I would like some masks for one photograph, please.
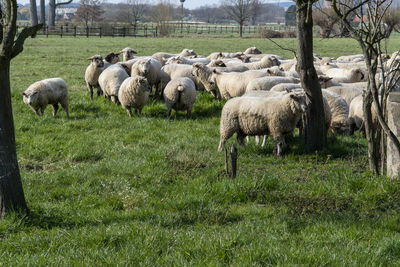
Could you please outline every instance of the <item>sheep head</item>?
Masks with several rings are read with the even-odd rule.
[[[109,53],[107,56],[106,54],[105,60],[109,63],[114,64],[120,61],[119,54],[120,56],[120,52],[118,53],[114,53],[113,52]]]
[[[180,54],[180,55],[185,56],[197,56],[197,54],[193,51],[195,50],[187,49],[183,49],[181,53]]]
[[[104,63],[103,59],[100,55],[96,55],[94,56],[86,59],[89,60],[93,63],[90,63],[94,65],[98,68],[102,68],[104,67]]]
[[[305,113],[307,109],[306,99],[305,92],[293,91],[287,94],[290,99],[290,106],[293,113],[299,113],[297,112]]]
[[[126,61],[134,58],[134,54],[137,54],[137,50],[136,52],[134,49],[127,47],[125,48],[118,53],[120,53],[124,54],[123,55],[123,61]]]
[[[248,54],[262,54],[262,52],[256,47],[250,47],[243,53]]]

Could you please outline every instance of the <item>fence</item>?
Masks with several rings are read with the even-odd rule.
[[[101,37],[105,36],[118,37],[170,37],[193,36],[236,37],[234,36],[239,36],[239,26],[233,25],[212,25],[190,24],[162,24],[161,26],[153,24],[143,24],[136,27],[130,26],[109,26],[109,25],[98,27],[72,26],[66,25],[51,27],[46,26],[37,34],[46,36],[53,35],[57,35],[61,37],[66,36],[70,36]],[[295,30],[294,26],[274,25],[262,25],[258,26],[243,26],[243,36],[248,37],[262,37],[262,33],[266,31],[283,32],[294,32]],[[18,27],[24,27],[29,26],[26,24],[19,24]]]

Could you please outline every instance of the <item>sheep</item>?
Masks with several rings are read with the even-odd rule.
[[[290,92],[293,89],[297,89],[302,88],[301,84],[297,83],[280,83],[275,85],[269,90],[272,91],[281,92],[289,90]]]
[[[145,59],[141,59],[136,62],[132,67],[131,72],[131,76],[137,75],[141,76],[146,77],[151,87],[159,88],[159,84],[161,80],[161,69],[162,67],[160,63],[157,59],[153,58],[149,58]]]
[[[207,58],[196,58],[190,59],[180,55],[178,56],[171,57],[167,59],[163,59],[165,60],[165,65],[172,64],[172,63],[183,64],[192,65],[199,62],[204,64],[206,65],[210,63],[212,61]]]
[[[209,67],[226,67],[225,63],[221,60],[210,60],[212,61],[208,64],[206,65]]]
[[[119,53],[114,53],[113,52],[109,53],[109,54],[105,56],[104,60],[105,66],[106,64],[110,65],[118,63],[120,60],[119,55],[121,54]]]
[[[195,85],[192,80],[186,77],[182,77],[184,78],[179,78],[173,79],[169,82],[165,88],[164,93],[164,98],[168,111],[168,117],[170,117],[172,109],[176,111],[183,110],[187,110],[187,116],[191,117],[192,108],[195,102],[196,98],[196,92]]]
[[[104,63],[103,59],[100,55],[96,55],[86,59],[91,61],[85,72],[85,81],[89,91],[90,95],[90,99],[93,100],[93,87],[97,87],[97,95],[100,96],[102,92],[98,82],[98,79],[100,75],[104,69]]]
[[[184,77],[190,78],[195,84],[196,88],[200,91],[205,89],[203,85],[199,79],[192,75],[192,66],[184,64],[167,64],[169,65],[164,65],[162,68],[163,71],[170,76],[170,79],[174,79]]]
[[[356,62],[364,60],[364,56],[361,54],[357,54],[357,55],[341,56],[337,58],[337,61],[348,62]]]
[[[132,117],[132,113],[131,108],[134,108],[136,114],[141,114],[141,112],[146,103],[147,103],[151,88],[146,78],[141,76],[133,76],[124,80],[121,85],[118,94],[118,98],[120,102],[122,107],[128,112],[129,117]]]
[[[359,68],[354,68],[349,70],[345,69],[337,68],[333,68],[326,71],[326,75],[332,77],[333,77],[332,82],[352,83],[361,81],[364,79],[364,75],[363,71]]]
[[[165,60],[171,57],[178,56],[180,55],[188,57],[189,56],[197,56],[197,55],[194,51],[194,50],[187,49],[183,49],[181,53],[179,54],[174,54],[162,52],[158,52],[152,55],[152,57],[156,58],[161,64],[163,66],[164,66],[166,61]]]
[[[254,79],[249,82],[246,87],[246,92],[253,91],[257,91],[262,90],[266,91],[270,90],[273,86],[283,83],[299,83],[300,81],[299,79],[286,77],[282,77],[264,76],[266,77],[256,78]]]
[[[57,103],[60,103],[66,113],[67,118],[69,118],[68,99],[68,90],[67,85],[62,78],[51,78],[38,81],[32,84],[23,92],[21,94],[23,97],[23,102],[29,105],[34,112],[39,116],[43,116],[45,110],[48,104],[51,104],[53,109],[53,116],[56,116],[59,107]],[[42,112],[39,114],[39,110]]]
[[[299,78],[299,77],[298,73],[294,70],[285,71],[284,70],[277,66],[273,66],[269,68],[268,67],[267,71],[270,76],[277,76],[286,77]]]
[[[242,53],[247,54],[262,54],[262,52],[256,47],[250,47],[248,48]]]
[[[227,101],[222,110],[220,124],[220,140],[218,148],[219,152],[223,150],[225,142],[236,132],[237,136],[237,140],[240,145],[244,147],[244,137],[258,135],[272,135],[275,143],[275,147],[274,151],[278,157],[282,152],[282,145],[284,142],[284,136],[292,132],[295,128],[302,115],[306,110],[306,101],[304,93],[292,92],[282,96],[272,97],[241,97],[233,98]]]
[[[121,65],[119,64],[114,64],[102,72],[99,77],[99,84],[104,93],[104,97],[112,100],[113,103],[119,104],[118,96],[118,92],[121,85],[123,81],[129,77],[127,70]]]
[[[137,54],[137,50],[136,52],[134,49],[127,47],[123,49],[118,53],[122,53],[123,57],[123,61],[125,62],[134,58],[134,54]]]
[[[161,98],[163,96],[163,92],[167,84],[170,82],[171,78],[166,72],[161,69],[160,74],[160,80],[156,91],[156,95],[159,94]]]
[[[211,71],[207,70],[205,66],[197,63],[193,65],[193,74],[200,79],[207,91],[211,93],[212,95],[218,99],[222,98],[227,99],[243,95],[245,93],[247,84],[253,79],[263,77],[267,75],[266,71],[260,70],[251,70],[244,72],[238,72],[222,73],[215,69]]]
[[[337,135],[338,134],[345,134],[349,133],[349,122],[348,117],[349,111],[349,107],[344,99],[340,95],[325,89],[321,89],[324,98],[326,98],[330,108],[332,117],[330,127],[329,127],[333,134]]]
[[[243,52],[230,53],[228,52],[215,52],[206,57],[211,60],[215,60],[225,58],[236,58],[240,56],[244,55]]]
[[[272,56],[264,56],[261,60],[257,62],[246,63],[242,63],[240,64],[245,66],[250,70],[254,70],[272,67],[273,66],[278,66],[280,65],[280,61],[276,58]],[[237,63],[226,62],[227,67],[234,67],[238,65]]]
[[[348,105],[350,105],[350,104],[354,98],[362,94],[364,89],[366,89],[366,87],[364,88],[360,87],[340,86],[334,86],[332,87],[328,87],[327,90],[334,92],[339,95],[345,100]]]

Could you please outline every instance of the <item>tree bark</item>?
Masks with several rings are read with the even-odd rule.
[[[12,112],[10,88],[9,69],[9,61],[0,58],[0,217],[4,217],[11,210],[26,212],[28,211],[25,199],[21,181],[16,151],[14,129],[14,125]]]
[[[311,153],[323,150],[326,142],[326,131],[325,126],[323,102],[321,89],[316,71],[314,67],[313,46],[313,32],[312,9],[312,1],[302,0],[298,0],[296,3],[296,13],[298,44],[297,71],[299,74],[302,86],[306,93],[307,103],[308,109],[305,118],[304,132],[305,140],[305,153]]]
[[[38,24],[38,22],[37,7],[36,0],[30,0],[30,15],[31,25],[33,26]]]
[[[243,23],[240,23],[239,27],[239,31],[240,37],[242,37],[243,27]]]
[[[53,27],[55,26],[56,8],[57,7],[61,5],[65,5],[71,3],[72,1],[73,0],[69,0],[64,2],[56,3],[56,0],[49,0],[48,20],[48,25],[49,27]]]
[[[44,25],[46,20],[45,17],[45,0],[40,0],[40,23]]]

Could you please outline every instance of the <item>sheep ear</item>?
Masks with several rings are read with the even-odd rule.
[[[297,100],[301,97],[300,96],[294,93],[291,93],[290,96],[292,99]]]
[[[292,92],[288,89],[290,88],[285,88],[286,92],[288,93]]]
[[[122,52],[113,53],[117,56],[119,56],[121,53]]]
[[[87,58],[87,60],[93,60],[94,57],[89,57],[91,58]]]
[[[36,91],[37,92],[34,92],[30,95],[35,95],[39,93]]]
[[[133,55],[134,54],[137,54],[138,52],[134,50],[132,50]]]
[[[23,96],[27,96],[25,92],[22,92],[21,95]]]
[[[214,68],[212,72],[214,73],[218,73],[219,72],[215,69]]]
[[[269,69],[267,69],[267,73],[270,74],[272,74],[272,71]]]
[[[284,71],[283,67],[278,68],[282,71]]]

